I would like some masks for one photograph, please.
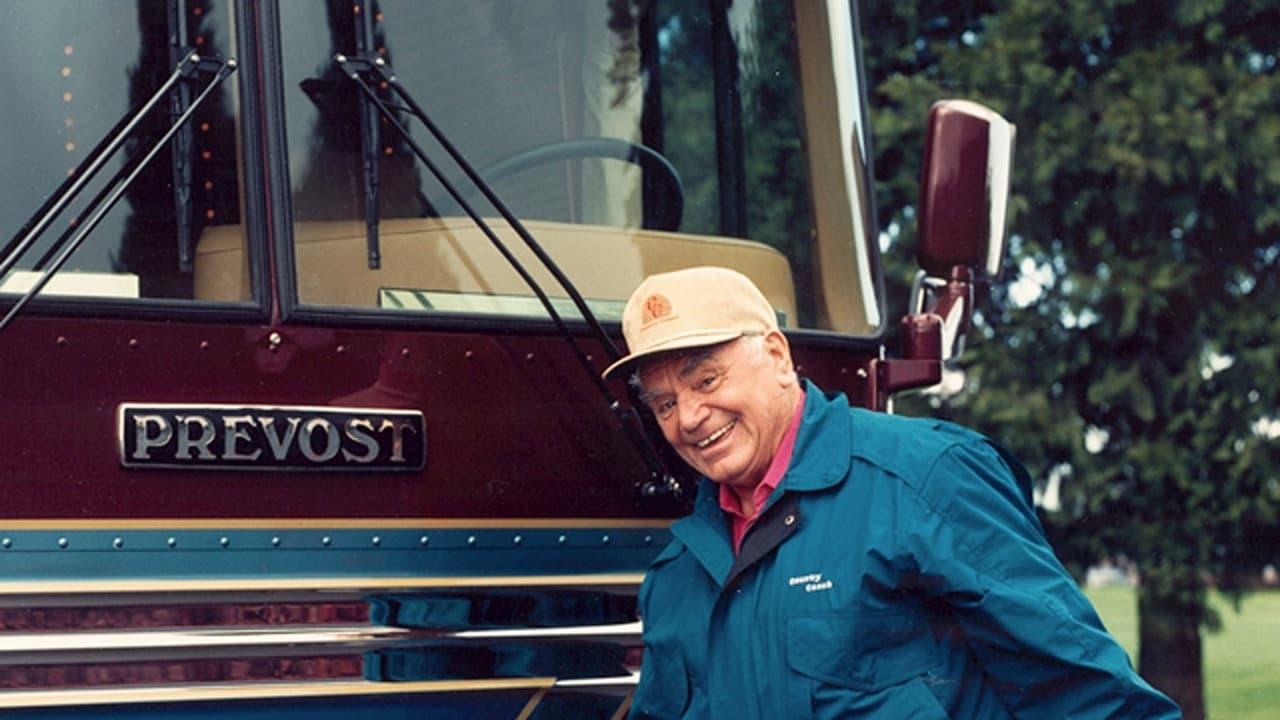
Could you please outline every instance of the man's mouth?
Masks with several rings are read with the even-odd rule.
[[[731,422],[695,444],[698,449],[705,449],[717,441],[732,429],[736,424],[736,420]]]

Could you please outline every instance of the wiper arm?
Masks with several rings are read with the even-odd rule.
[[[199,107],[220,83],[236,69],[236,60],[203,59],[194,52],[183,58],[169,79],[134,113],[116,126],[108,137],[98,144],[82,164],[73,171],[74,182],[60,187],[60,192],[42,207],[11,242],[9,251],[0,263],[0,278],[4,277],[21,258],[53,219],[67,206],[101,168],[107,159],[116,152],[142,119],[177,82],[198,72],[213,71],[214,77],[191,104],[141,158],[127,163],[95,197],[84,210],[93,212],[68,241],[70,230],[63,233],[39,263],[39,275],[34,283],[14,304],[0,321],[0,331],[4,330],[12,320],[48,283],[120,199],[140,174],[171,138],[181,130]]]
[[[7,243],[0,253],[0,280],[4,277],[12,262],[9,258],[26,251],[24,246],[20,251],[17,247],[25,241],[36,225],[40,223],[41,227],[35,229],[35,236],[42,231],[47,218],[51,219],[60,210],[53,210],[54,206],[68,200],[79,191],[79,185],[91,178],[85,176],[97,171],[86,168],[105,152],[107,148],[123,132],[128,135],[124,128],[134,122],[138,114],[146,112],[142,109],[135,109],[124,115],[99,141],[45,200]]]
[[[632,408],[626,408],[618,401],[593,366],[545,292],[519,260],[412,137],[388,104],[379,98],[361,73],[370,73],[392,90],[405,104],[409,112],[421,122],[473,184],[508,223],[543,266],[566,292],[612,362],[621,356],[617,347],[607,335],[575,286],[487,183],[431,119],[399,81],[388,63],[379,56],[349,57],[338,53],[334,61],[356,84],[367,99],[396,131],[449,194],[532,290],[619,421],[646,463],[651,478],[640,489],[643,496],[677,499],[683,491],[682,484],[669,470],[634,406],[639,404],[629,383],[628,390],[632,395]]]
[[[24,225],[6,247],[5,256],[0,262],[0,278],[4,277],[48,225],[100,170],[105,161],[116,152],[146,114],[150,112],[173,86],[194,70],[198,57],[193,53],[181,61],[174,71],[148,100],[140,107],[122,119],[108,133],[72,171],[70,175]]]

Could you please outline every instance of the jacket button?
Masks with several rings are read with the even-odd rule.
[[[789,527],[795,523],[796,517],[794,514],[788,514],[784,519],[784,524]]]

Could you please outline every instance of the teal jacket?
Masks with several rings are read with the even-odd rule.
[[[1140,678],[1047,543],[1033,509],[1025,469],[981,436],[947,423],[894,417],[850,408],[842,395],[829,397],[808,383],[802,422],[789,469],[735,556],[715,486],[704,478],[692,514],[673,525],[674,540],[653,562],[639,595],[645,644],[641,678],[631,709],[631,718],[713,718],[717,720],[798,720],[806,718],[1046,718],[1177,718],[1179,708]]]

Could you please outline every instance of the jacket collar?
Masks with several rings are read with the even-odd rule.
[[[852,462],[851,417],[847,400],[843,394],[826,395],[813,383],[806,380],[804,409],[790,466],[779,485],[760,512],[765,513],[786,493],[801,493],[819,491],[842,483]],[[683,542],[717,583],[723,585],[735,563],[727,517],[718,502],[718,485],[705,477],[700,480],[698,492],[691,514],[672,525],[672,533]]]
[[[847,399],[842,393],[828,395],[807,379],[804,383],[806,397],[802,420],[792,457],[792,463],[779,486],[782,491],[808,492],[826,489],[842,482],[847,475],[852,459],[852,420]]]

